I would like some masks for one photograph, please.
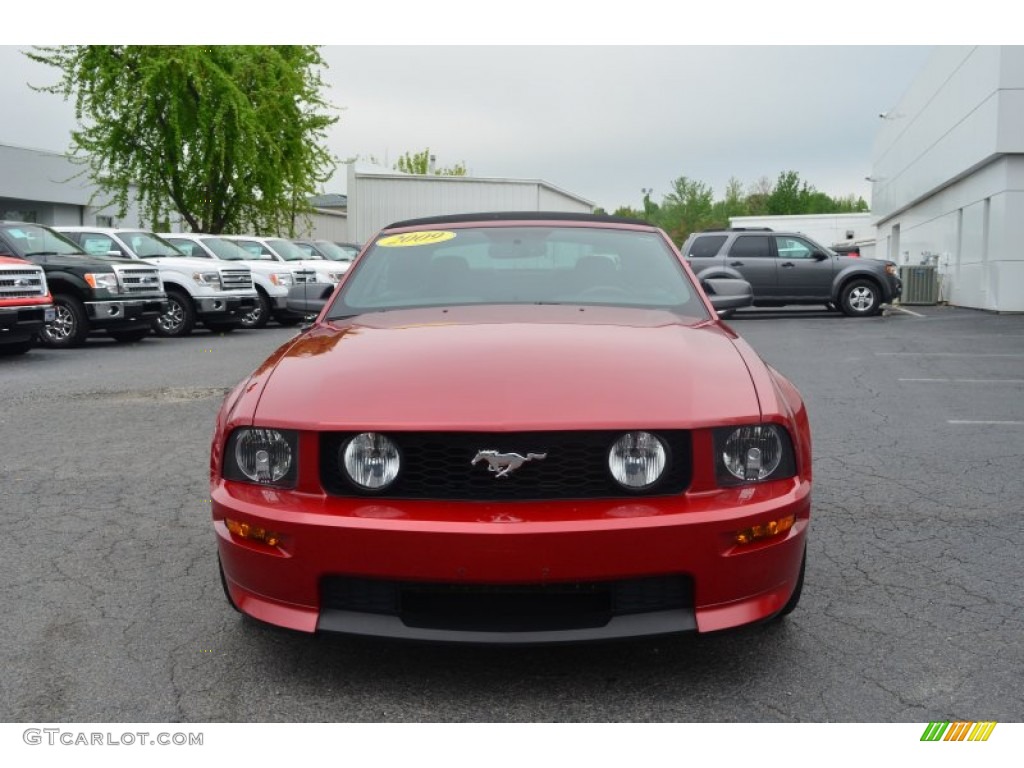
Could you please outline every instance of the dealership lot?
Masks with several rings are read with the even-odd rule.
[[[207,487],[208,444],[220,396],[295,331],[281,328],[116,345],[98,337],[80,351],[34,350],[21,359],[0,359],[0,390],[4,402],[0,505],[3,511],[4,619],[0,624],[0,715],[6,721],[67,721],[750,720],[850,721],[1019,720],[1024,716],[1021,571],[1024,429],[1024,319],[945,307],[857,320],[819,311],[740,311],[731,325],[801,389],[809,407],[815,442],[815,497],[807,577],[802,603],[786,621],[727,634],[608,645],[522,649],[442,647],[291,634],[243,620],[224,603],[217,573]]]

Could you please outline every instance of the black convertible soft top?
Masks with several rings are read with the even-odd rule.
[[[524,212],[488,212],[438,216],[406,220],[393,223],[387,226],[384,230],[424,225],[493,221],[516,220],[524,221],[528,220],[579,221],[602,223],[613,223],[654,226],[640,220],[617,216],[564,212],[542,211],[528,211]]]

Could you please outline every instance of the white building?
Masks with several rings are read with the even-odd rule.
[[[999,311],[1024,312],[1024,47],[1019,46],[938,47],[901,101],[885,114],[874,147],[872,173],[872,210],[877,219],[877,255],[904,264],[936,263],[941,277],[941,299],[957,305]]]
[[[773,230],[799,232],[804,234],[822,245],[829,247],[849,245],[859,245],[861,257],[876,258],[877,254],[874,250],[875,236],[874,215],[868,211],[864,213],[757,216],[739,216],[730,218],[730,227],[767,227]]]
[[[348,239],[360,244],[376,235],[381,228],[396,221],[437,215],[500,211],[546,211],[592,213],[594,206],[593,202],[562,190],[544,181],[534,180],[406,174],[377,168],[357,167],[354,162],[348,168]]]

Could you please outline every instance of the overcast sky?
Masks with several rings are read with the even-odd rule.
[[[834,195],[857,194],[870,201],[871,150],[881,114],[897,104],[930,53],[928,46],[796,47],[560,46],[402,46],[325,46],[327,99],[342,109],[339,123],[330,131],[329,149],[340,158],[373,156],[392,165],[403,152],[430,148],[442,166],[464,161],[473,176],[541,179],[611,210],[621,205],[641,206],[641,188],[652,188],[657,202],[681,174],[709,183],[719,197],[731,175],[746,184],[793,169],[821,191]],[[56,72],[30,61],[20,52],[28,46],[0,45],[0,102],[7,108],[0,124],[0,143],[60,151],[67,150],[74,119],[72,105],[55,96],[31,91],[26,85],[54,83]],[[344,192],[346,179],[341,171],[324,191]]]

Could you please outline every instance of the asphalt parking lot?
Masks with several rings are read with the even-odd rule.
[[[800,607],[782,622],[727,633],[592,646],[516,649],[446,647],[291,634],[243,619],[226,605],[218,581],[207,494],[208,443],[221,395],[295,331],[279,328],[117,345],[98,337],[80,351],[34,350],[20,359],[1,359],[0,555],[5,585],[0,637],[0,717],[5,722],[100,721],[844,721],[1023,720],[1024,716],[1024,595],[1020,552],[1024,546],[1024,318],[940,307],[859,320],[817,311],[740,311],[732,326],[801,389],[809,407],[815,443],[815,486],[807,578]]]

